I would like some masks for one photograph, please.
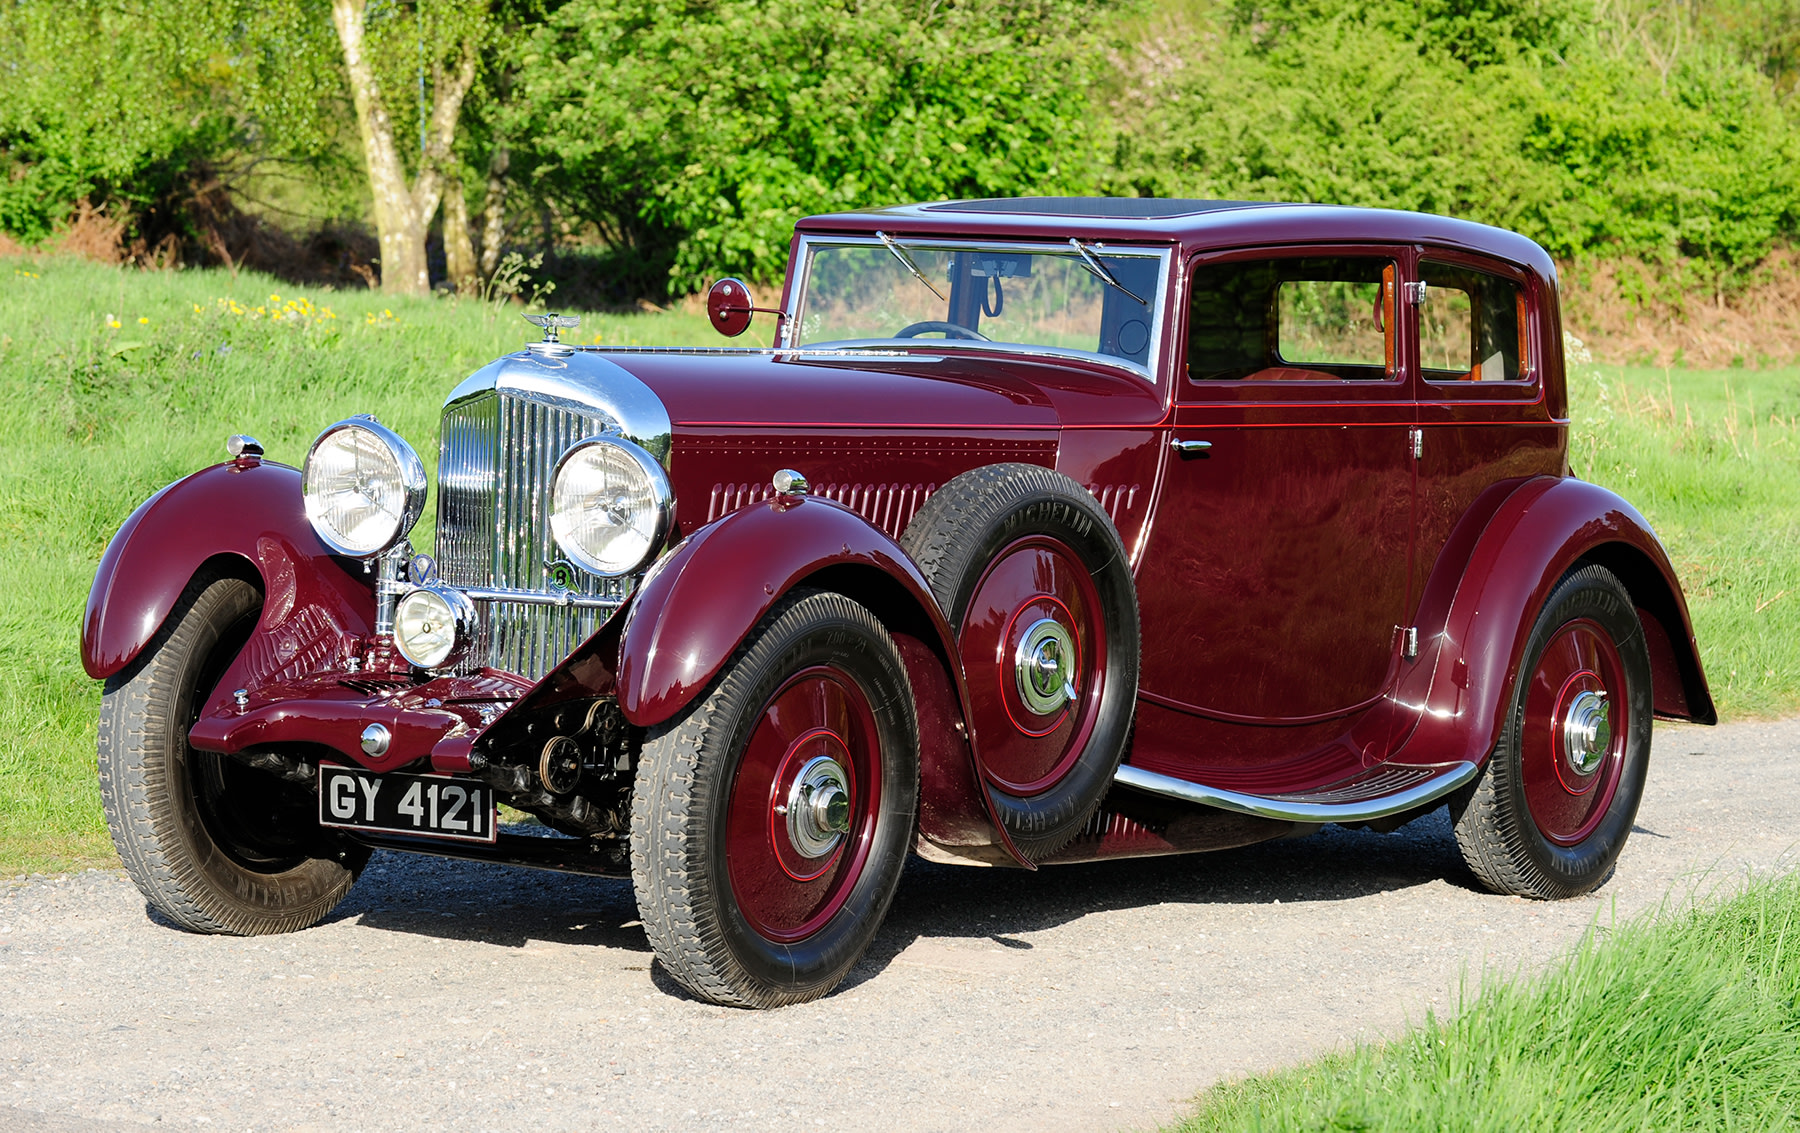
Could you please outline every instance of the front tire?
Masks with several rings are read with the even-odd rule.
[[[699,998],[723,1005],[766,1008],[812,1000],[831,991],[866,952],[892,900],[912,840],[918,795],[918,733],[910,683],[893,641],[869,610],[836,593],[797,590],[768,613],[705,695],[676,718],[652,730],[643,748],[632,803],[631,842],[633,880],[645,933],[670,976]]]
[[[1650,659],[1642,627],[1629,593],[1609,570],[1594,564],[1569,572],[1553,591],[1531,630],[1499,742],[1480,776],[1450,800],[1457,842],[1466,863],[1483,885],[1498,893],[1541,899],[1561,899],[1588,893],[1608,879],[1631,831],[1642,796],[1647,771],[1653,712]]]
[[[194,932],[251,935],[295,931],[318,922],[340,903],[355,881],[368,852],[352,849],[341,859],[316,857],[320,835],[312,794],[221,755],[194,750],[186,735],[224,672],[256,625],[262,597],[254,586],[236,577],[223,577],[191,584],[143,655],[104,685],[98,728],[98,776],[105,817],[123,865],[150,905],[178,926]]]

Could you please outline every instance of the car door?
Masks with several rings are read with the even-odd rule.
[[[1413,404],[1397,326],[1403,249],[1349,246],[1201,256],[1190,265],[1186,362],[1177,368],[1173,418],[1152,528],[1138,572],[1144,635],[1141,745],[1150,761],[1168,763],[1185,735],[1213,741],[1179,759],[1190,770],[1216,762],[1252,766],[1304,755],[1378,702],[1390,684],[1408,604],[1413,508]],[[1212,724],[1254,728],[1225,742]]]

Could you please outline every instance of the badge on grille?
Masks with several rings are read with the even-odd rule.
[[[549,575],[549,581],[554,587],[564,590],[576,590],[579,577],[575,566],[568,561],[560,559],[544,563]]]

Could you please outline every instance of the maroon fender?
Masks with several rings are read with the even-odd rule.
[[[247,456],[199,471],[161,490],[133,512],[106,549],[87,602],[82,635],[83,668],[95,679],[110,677],[128,666],[156,634],[194,575],[210,560],[237,560],[236,572],[261,578],[265,597],[260,623],[235,668],[256,670],[248,676],[265,680],[310,670],[347,654],[349,642],[369,632],[373,619],[372,581],[352,576],[316,537],[303,510],[298,470]]]
[[[1497,741],[1529,632],[1545,601],[1564,574],[1580,563],[1599,563],[1614,572],[1629,591],[1644,626],[1652,664],[1656,715],[1708,724],[1717,722],[1682,590],[1664,550],[1642,515],[1615,493],[1583,481],[1545,476],[1498,486],[1476,502],[1470,520],[1450,538],[1424,589],[1418,621],[1424,651],[1401,679],[1397,699],[1421,712],[1418,724],[1396,757],[1403,762],[1485,759]]]
[[[761,618],[792,588],[805,584],[844,593],[872,609],[894,636],[912,679],[921,727],[921,833],[943,847],[971,847],[971,860],[988,858],[972,848],[1001,845],[1008,860],[1029,867],[995,819],[979,759],[979,738],[966,732],[967,694],[950,629],[917,567],[890,537],[844,506],[818,497],[783,496],[742,508],[691,535],[651,575],[636,595],[619,644],[616,682],[621,710],[631,723],[648,728],[673,717],[705,689]]]

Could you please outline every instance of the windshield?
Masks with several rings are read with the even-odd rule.
[[[1095,243],[1030,245],[928,241],[887,237],[864,241],[806,240],[803,246],[804,281],[796,309],[797,346],[824,347],[902,346],[928,340],[934,347],[1019,348],[1083,356],[1126,366],[1148,377],[1153,353],[1161,340],[1161,299],[1169,256],[1166,250],[1110,247]]]

